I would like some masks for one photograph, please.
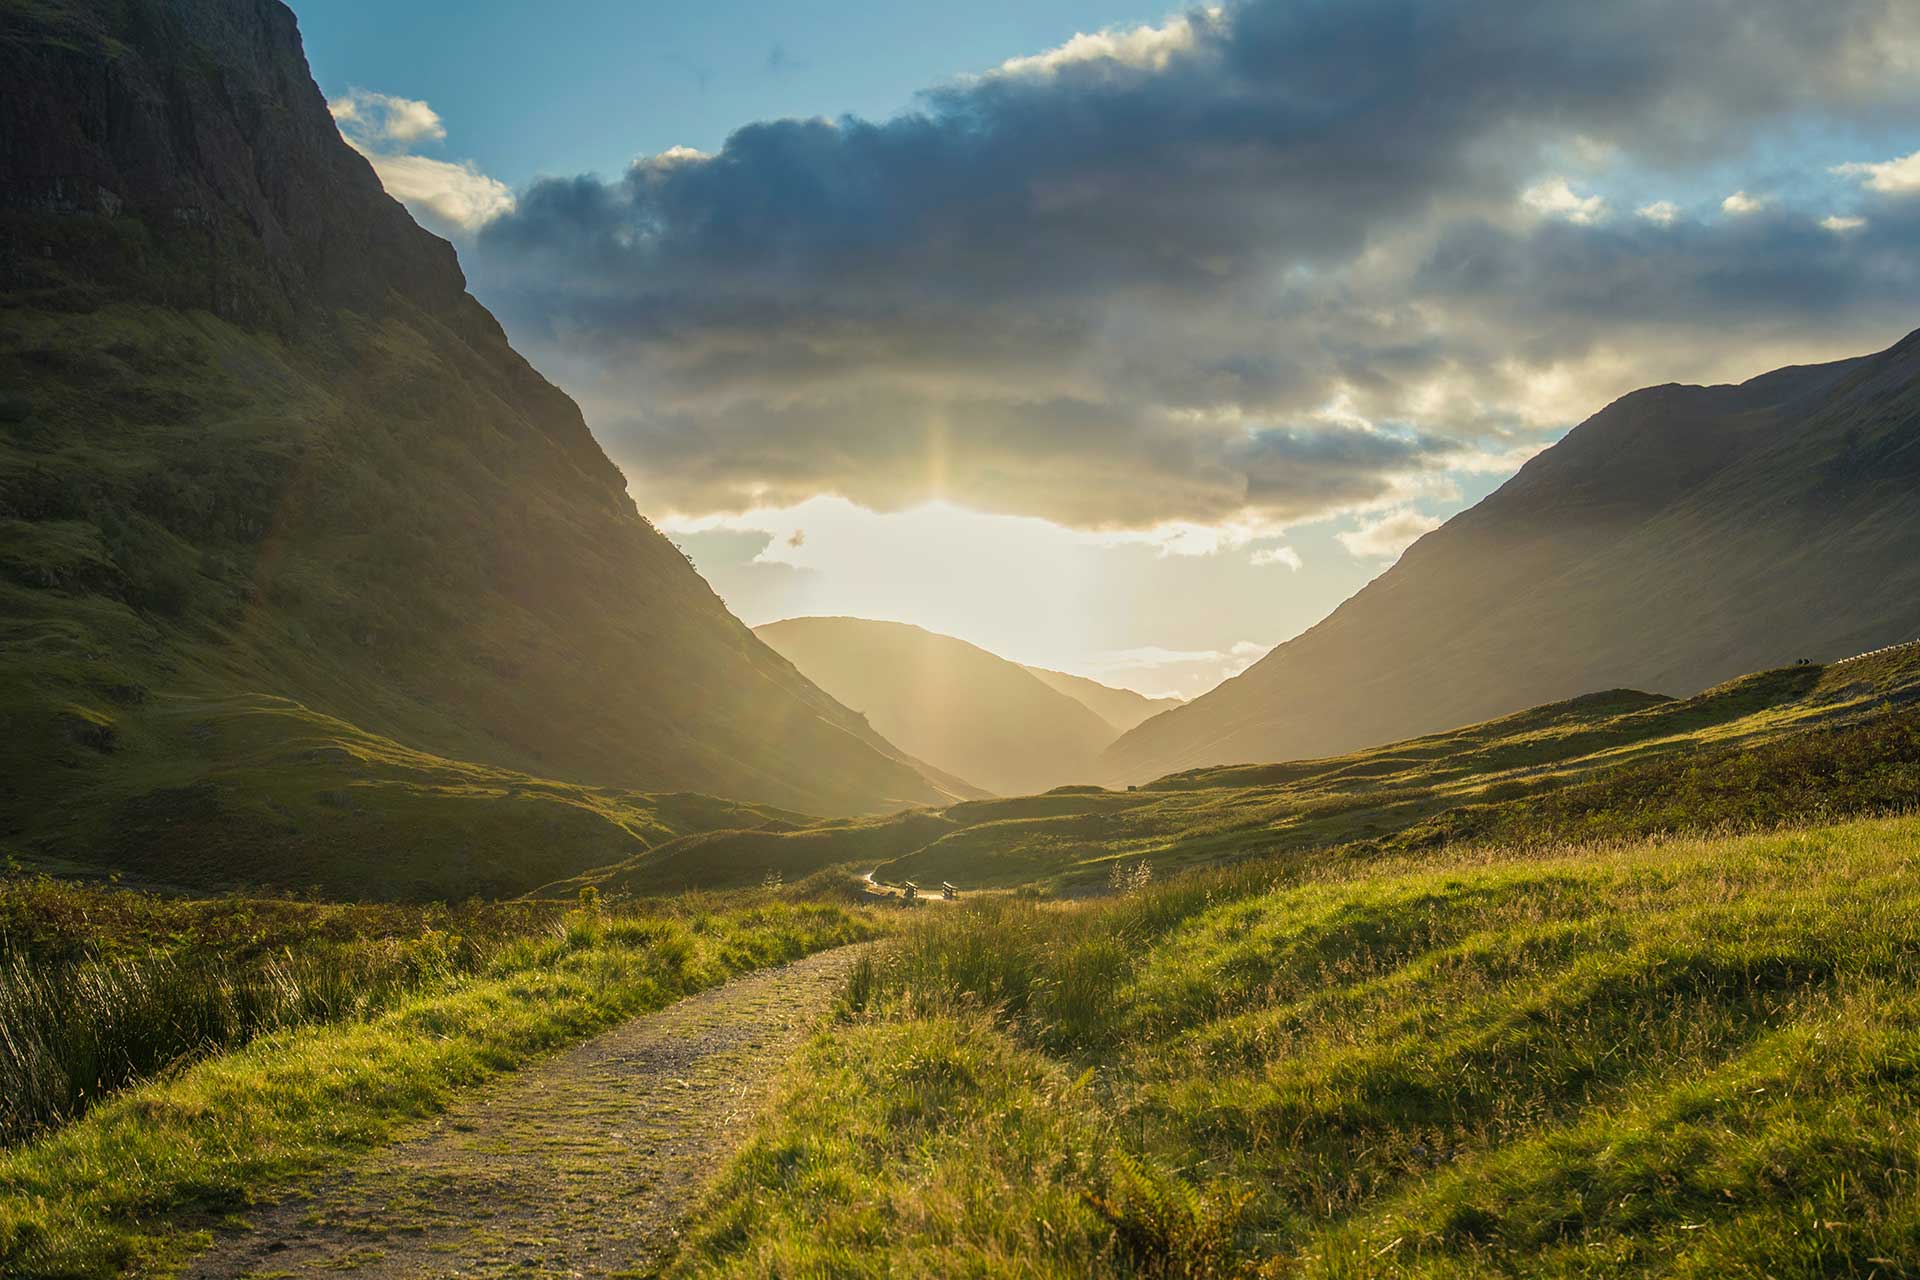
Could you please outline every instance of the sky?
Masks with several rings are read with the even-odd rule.
[[[912,621],[1017,658],[1156,693],[1197,694],[1318,620],[1448,516],[1481,498],[1591,413],[1643,384],[1737,381],[1772,368],[1880,350],[1920,324],[1920,8],[1902,0],[1618,0],[1606,5],[1541,5],[1532,0],[1257,0],[1177,11],[1085,0],[926,6],[897,3],[526,4],[320,0],[298,8],[312,64],[343,133],[424,224],[455,241],[474,290],[536,366],[574,395],[638,501],[749,624],[807,613]]]

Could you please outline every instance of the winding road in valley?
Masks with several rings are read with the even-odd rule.
[[[346,1275],[393,1280],[433,1277],[590,1277],[644,1274],[672,1248],[677,1227],[708,1179],[738,1146],[771,1093],[778,1069],[825,1015],[861,948],[850,945],[744,977],[628,1023],[501,1080],[436,1118],[412,1137],[376,1152],[346,1174],[253,1215],[253,1230],[222,1240],[184,1271],[198,1280],[233,1280]]]

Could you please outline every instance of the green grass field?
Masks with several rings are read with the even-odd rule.
[[[1004,898],[922,915],[849,984],[843,1017],[789,1072],[782,1102],[712,1194],[676,1267],[679,1275],[1364,1276],[1913,1276],[1920,1266],[1920,819],[1894,818],[1742,838],[1666,840],[1606,850],[1458,851],[1358,865],[1276,861],[1184,876],[1098,902],[1056,905]]]

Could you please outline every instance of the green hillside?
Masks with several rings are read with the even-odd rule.
[[[1063,784],[1089,782],[1094,775],[1094,758],[1120,731],[1075,694],[1063,692],[1027,669],[963,641],[904,624],[851,618],[798,618],[760,626],[754,633],[840,702],[862,713],[873,729],[911,755],[994,794],[1025,794]]]
[[[306,68],[291,12],[236,0],[103,6],[7,2],[0,15],[0,389],[0,844],[31,855],[199,884],[250,882],[449,894],[517,890],[738,812],[633,793],[701,791],[816,814],[871,812],[955,797],[733,620],[682,555],[640,516],[571,401],[527,365],[470,295],[450,246],[418,228],[339,135]]]
[[[1807,658],[1824,662],[1920,635],[1920,337],[1918,332],[1883,353],[1826,365],[1782,369],[1737,386],[1649,388],[1620,399],[1535,458],[1495,493],[1413,545],[1398,563],[1321,622],[1213,691],[1130,732],[1105,753],[1102,780],[1136,783],[1192,767],[1338,754],[1612,686],[1650,689],[1685,696],[1744,673]]]
[[[1920,646],[1829,665],[1796,666],[1748,676],[1684,701],[1625,690],[1592,695],[1445,733],[1329,759],[1189,772],[1124,792],[1072,787],[1039,796],[970,802],[883,820],[711,834],[673,842],[586,877],[592,883],[652,892],[678,884],[749,884],[771,867],[790,878],[827,865],[850,865],[885,882],[955,883],[968,887],[1047,885],[1069,892],[1106,884],[1115,873],[1145,861],[1160,870],[1261,856],[1338,849],[1340,857],[1365,859],[1464,842],[1554,845],[1772,825],[1821,814],[1876,813],[1908,807],[1920,792]]]

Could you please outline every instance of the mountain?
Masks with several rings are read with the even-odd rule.
[[[554,864],[629,852],[653,839],[781,810],[851,815],[956,796],[757,640],[637,509],[573,403],[527,364],[467,288],[452,246],[418,227],[339,134],[306,65],[293,13],[273,0],[0,0],[0,656],[0,848],[166,878],[241,879],[384,892],[500,891],[552,879]],[[487,824],[514,808],[525,812],[510,840]],[[659,795],[695,791],[732,797],[754,808]]]
[[[1687,695],[1737,674],[1797,660],[1837,658],[1920,636],[1920,337],[1918,333],[1883,353],[1824,365],[1783,369],[1735,386],[1662,386],[1629,394],[1586,421],[1477,506],[1420,540],[1397,563],[1321,623],[1206,695],[1129,731],[1104,754],[1103,777],[1136,782],[1199,766],[1332,755],[1570,697],[1589,689],[1627,686]]]
[[[1183,705],[1184,700],[1177,697],[1151,698],[1132,690],[1107,686],[1089,678],[1027,665],[1024,669],[1051,688],[1076,700],[1107,722],[1117,732],[1123,732],[1164,711]]]
[[[872,728],[913,756],[999,795],[1026,794],[1091,779],[1099,753],[1119,731],[1078,699],[1061,692],[1024,667],[965,642],[905,624],[850,618],[799,618],[758,627],[755,634],[838,700],[864,713]]]

